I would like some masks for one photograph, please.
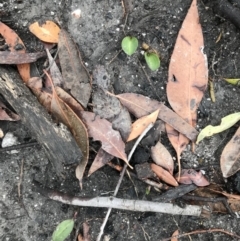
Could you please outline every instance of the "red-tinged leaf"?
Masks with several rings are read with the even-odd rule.
[[[158,118],[162,120],[170,125],[184,135],[190,139],[190,140],[195,141],[198,135],[198,131],[194,128],[175,113],[170,109],[163,104],[155,100],[152,100],[149,98],[139,94],[129,93],[123,93],[125,94],[121,94],[117,95],[117,96],[121,102],[135,117],[139,118],[143,116],[147,115],[158,109],[160,110],[159,113]]]
[[[61,73],[58,67],[50,53],[48,49],[46,47],[46,50],[50,66],[50,70],[51,76],[53,83],[54,86],[62,86],[64,81],[63,80],[62,74]]]
[[[151,163],[151,167],[153,171],[160,179],[169,184],[173,186],[178,186],[178,184],[174,177],[167,171],[161,167],[155,164]]]
[[[100,148],[92,164],[88,173],[88,177],[89,176],[99,169],[104,166],[110,161],[112,160],[113,156],[105,151],[101,148]]]
[[[222,172],[224,177],[226,178],[231,176],[237,172],[240,168],[240,151],[239,153],[240,147],[240,126],[232,138],[225,147],[221,155],[220,162]]]
[[[172,235],[171,241],[178,241],[178,239],[179,238],[175,237],[179,235],[179,230],[176,230]]]
[[[181,170],[180,179],[178,181],[179,183],[184,184],[191,184],[193,183],[198,186],[206,186],[210,184],[203,175],[201,171],[198,172],[193,169],[183,169]],[[178,177],[178,174],[175,176]]]
[[[23,42],[22,41],[16,33],[16,32],[11,29],[6,25],[4,23],[0,22],[0,34],[2,35],[9,47],[9,50],[12,52],[25,53],[26,49]],[[29,80],[30,76],[30,64],[26,63],[28,64],[18,64],[17,67],[20,75],[25,83]]]
[[[29,30],[37,37],[41,40],[45,42],[52,43],[58,43],[59,37],[60,28],[54,22],[50,21],[46,21],[45,23],[39,25],[39,23],[37,22],[35,22],[29,26]]]
[[[20,116],[16,114],[13,112],[8,108],[0,101],[0,120],[11,121],[16,121],[20,120]]]
[[[68,33],[62,29],[59,35],[59,58],[62,71],[63,78],[65,82],[64,83],[64,89],[69,90],[73,97],[77,100],[86,108],[91,94],[91,87],[88,74],[84,66],[78,49]]]
[[[36,62],[37,60],[38,59],[46,55],[46,53],[45,52],[27,53],[12,52],[6,51],[0,51],[0,64],[20,64]]]
[[[109,153],[110,154],[123,160],[129,165],[125,151],[125,145],[121,138],[119,132],[112,129],[112,124],[105,119],[101,118],[93,113],[84,111],[81,112],[81,117],[87,127],[89,136],[95,138],[93,139],[97,141],[101,141],[102,145],[102,149]]]
[[[154,162],[158,165],[164,168],[169,171],[172,176],[173,174],[174,165],[172,157],[166,148],[159,142],[157,142],[157,144],[153,147],[151,149],[151,156]]]
[[[197,1],[193,0],[186,17],[179,32],[169,66],[169,72],[167,88],[167,96],[170,104],[174,111],[191,125],[195,128],[197,116],[197,109],[207,86],[208,78],[208,74],[207,59],[203,52],[204,43],[203,36],[198,14]],[[178,161],[180,167],[180,156],[188,142],[185,136],[174,131],[173,129],[178,130],[172,126],[166,128],[167,130],[168,136],[177,153]]]
[[[142,117],[135,121],[132,125],[132,130],[127,140],[127,142],[132,140],[136,138],[142,134],[142,133],[146,128],[149,124],[154,123],[155,123],[159,113],[159,109],[149,115],[145,116]]]

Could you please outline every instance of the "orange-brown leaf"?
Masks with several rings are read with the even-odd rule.
[[[169,171],[172,176],[173,172],[174,166],[172,157],[166,148],[159,142],[157,142],[157,144],[153,147],[151,147],[151,156],[154,162],[158,165],[164,168]]]
[[[196,129],[194,128],[175,113],[170,109],[163,104],[155,100],[152,100],[149,98],[139,94],[129,93],[123,93],[125,94],[121,94],[117,95],[117,96],[121,102],[135,117],[139,118],[143,116],[147,115],[159,109],[159,113],[158,118],[162,120],[170,125],[184,135],[190,139],[190,140],[195,141],[197,137],[198,133]]]
[[[174,177],[167,171],[161,167],[155,164],[151,163],[151,167],[153,172],[162,180],[167,183],[173,186],[178,186],[178,184]]]
[[[159,113],[159,109],[149,115],[145,116],[142,117],[135,121],[132,125],[132,129],[130,134],[127,140],[127,142],[132,140],[136,138],[140,135],[142,134],[142,133],[150,123],[155,123],[155,122],[157,118]]]
[[[14,31],[6,25],[4,23],[0,22],[0,33],[3,37],[8,45],[11,52],[14,52],[25,53],[26,49],[23,42],[22,41],[16,33],[15,31]],[[28,64],[18,64],[17,67],[20,75],[25,83],[29,80],[30,76],[30,64],[26,63]]]
[[[112,125],[110,122],[103,118],[101,118],[93,113],[85,111],[81,111],[81,117],[87,127],[89,136],[94,138],[94,140],[96,140],[101,141],[102,145],[102,149],[109,153],[110,154],[123,160],[129,165],[125,151],[125,146],[124,142],[123,142],[119,132],[112,129]]]
[[[221,165],[221,169],[224,177],[226,177],[226,178],[233,175],[234,174],[240,169],[240,151],[239,153],[240,147],[240,126],[232,138],[225,147],[221,155],[220,163]]]
[[[59,37],[60,28],[54,22],[50,21],[46,21],[44,24],[40,25],[39,24],[38,22],[35,22],[29,26],[29,30],[37,37],[41,40],[45,42],[52,43],[58,43]]]
[[[179,230],[176,230],[172,235],[171,241],[178,241],[178,239],[179,238],[175,237],[179,235]]]

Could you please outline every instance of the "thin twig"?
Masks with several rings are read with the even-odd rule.
[[[22,159],[21,163],[20,172],[18,186],[18,196],[20,202],[21,199],[21,188],[23,176],[23,171],[24,159]]]
[[[205,233],[220,232],[231,236],[240,239],[240,236],[234,233],[226,231],[222,229],[210,229],[208,230],[197,230],[190,232],[174,236],[164,239],[159,240],[162,241],[168,241],[174,238],[177,238],[178,239],[182,237],[194,234]]]
[[[148,125],[148,126],[144,131],[139,137],[135,143],[131,151],[128,156],[128,162],[130,161],[133,154],[135,150],[139,143],[149,130],[153,127],[153,123],[152,123]],[[105,217],[103,223],[100,228],[100,232],[98,236],[96,241],[100,241],[103,234],[104,230],[105,227],[110,214],[112,210],[112,208],[109,208]],[[114,198],[117,194],[119,189],[122,182],[122,180],[127,168],[127,164],[125,163],[120,175],[120,177],[114,192],[113,196]]]
[[[23,143],[7,147],[1,148],[0,149],[0,153],[8,151],[12,151],[13,150],[25,148],[30,147],[37,145],[39,145],[39,143],[35,141],[34,141],[27,143]]]

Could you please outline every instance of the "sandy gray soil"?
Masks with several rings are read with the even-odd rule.
[[[17,32],[24,42],[29,52],[40,50],[42,46],[39,42],[28,30],[28,25],[37,20],[54,20],[69,31],[79,46],[85,63],[91,72],[98,63],[105,66],[110,76],[116,93],[129,92],[140,93],[163,102],[167,104],[166,91],[167,72],[170,58],[179,29],[192,0],[149,0],[133,1],[133,9],[125,23],[123,19],[123,9],[120,1],[97,0],[79,1],[81,0],[52,1],[48,0],[24,1],[0,1],[0,19]],[[78,213],[74,233],[85,221],[89,223],[92,240],[96,240],[100,226],[106,213],[106,209],[98,208],[83,208],[66,205],[49,200],[35,192],[32,183],[33,178],[50,187],[71,194],[86,196],[112,195],[120,174],[108,167],[104,167],[88,178],[84,177],[84,188],[81,192],[72,167],[68,167],[68,175],[65,180],[57,178],[54,170],[40,147],[22,149],[16,154],[0,153],[0,241],[42,241],[51,240],[51,234],[58,223],[65,219],[73,217],[74,213]],[[198,128],[202,128],[209,124],[218,124],[221,118],[230,113],[240,111],[239,99],[240,91],[239,87],[234,87],[224,82],[223,77],[235,78],[240,76],[240,30],[220,16],[216,15],[217,0],[201,0],[199,4],[200,18],[203,30],[205,42],[205,51],[208,57],[209,73],[214,82],[216,102],[212,103],[207,89],[199,113]],[[134,240],[142,241],[149,240],[154,241],[169,237],[178,227],[184,232],[192,231],[197,229],[220,228],[230,231],[239,233],[239,226],[237,216],[233,217],[226,214],[213,214],[210,219],[191,217],[114,210],[110,216],[104,235],[108,235],[110,239],[119,241]],[[207,178],[211,181],[226,182],[227,186],[236,192],[234,184],[234,177],[229,180],[223,180],[219,165],[219,157],[225,145],[235,132],[236,126],[229,130],[201,142],[197,147],[195,155],[190,151],[190,147],[183,153],[182,160],[183,166],[187,168],[201,167],[205,169]],[[161,68],[155,73],[146,68],[147,73],[153,83],[156,94],[146,78],[140,66],[139,61],[145,66],[140,50],[130,58],[123,53],[119,54],[111,64],[109,63],[119,51],[122,38],[128,34],[136,36],[140,42],[147,42],[161,54]],[[153,189],[146,197],[146,185],[139,181],[133,179],[134,185],[130,179],[126,176],[123,181],[118,197],[136,199],[151,199],[160,194]],[[27,128],[21,122],[13,123],[0,121],[0,126],[4,132],[12,132],[17,136],[20,143],[33,139]],[[226,241],[235,239],[219,233],[191,235],[192,240]],[[17,188],[19,182],[20,168],[23,159],[24,165],[22,188],[22,198],[24,206],[19,202]],[[161,140],[173,155],[175,154],[165,134],[161,134]],[[83,16],[77,20],[72,17],[70,12],[80,7]],[[139,150],[149,153],[149,146],[141,144]],[[221,32],[222,34],[220,41],[216,42]],[[74,240],[74,234],[67,240]],[[91,155],[88,168],[93,159]],[[190,238],[183,238],[180,240],[190,240]]]

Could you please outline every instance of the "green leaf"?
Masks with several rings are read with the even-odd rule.
[[[69,235],[72,231],[74,226],[74,222],[73,219],[63,220],[60,224],[59,223],[55,230],[52,236],[52,241],[64,241]]]
[[[151,53],[145,52],[144,57],[145,55],[145,59],[149,68],[153,71],[157,70],[160,66],[160,61],[159,56],[155,53]]]
[[[138,46],[138,41],[136,37],[134,37],[126,36],[122,41],[121,45],[123,50],[126,54],[131,56],[136,50]]]
[[[234,79],[224,78],[224,80],[225,80],[229,83],[233,85],[240,85],[240,79],[238,78]]]
[[[202,130],[199,134],[196,142],[197,144],[206,137],[209,137],[213,135],[221,132],[226,130],[231,127],[235,124],[240,120],[240,112],[238,112],[229,115],[223,118],[222,118],[221,122],[219,126],[215,126],[209,125]]]

